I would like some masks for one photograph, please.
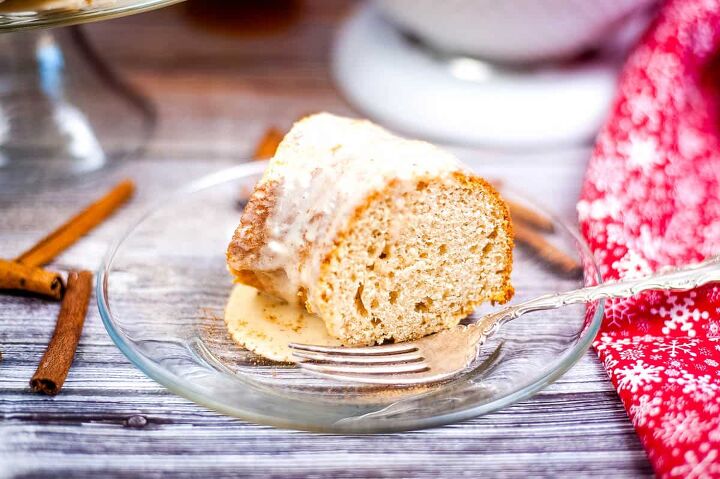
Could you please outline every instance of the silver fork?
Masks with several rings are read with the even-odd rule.
[[[486,315],[473,324],[463,325],[410,342],[366,347],[329,347],[300,344],[290,344],[293,355],[302,369],[319,376],[350,382],[399,385],[416,385],[433,383],[449,379],[465,371],[477,356],[481,344],[503,324],[530,312],[554,309],[571,304],[586,303],[601,299],[630,297],[642,291],[651,290],[685,291],[708,283],[720,281],[720,255],[708,260],[680,268],[670,269],[644,278],[604,284],[561,293],[544,295],[500,310]]]

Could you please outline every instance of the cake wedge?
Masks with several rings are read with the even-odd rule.
[[[503,303],[511,299],[512,229],[508,209],[494,188],[459,162],[453,155],[428,143],[401,138],[372,123],[323,113],[301,119],[287,134],[250,197],[227,252],[228,267],[238,281],[302,307],[321,318],[329,334],[345,345],[367,345],[415,339],[454,326],[483,302]]]

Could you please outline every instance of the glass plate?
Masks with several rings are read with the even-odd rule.
[[[200,179],[149,209],[109,250],[97,282],[98,304],[103,321],[114,342],[137,367],[173,392],[212,409],[253,422],[289,428],[342,433],[385,432],[429,427],[455,422],[493,411],[528,397],[559,378],[586,352],[600,325],[603,312],[602,302],[590,305],[590,315],[583,305],[527,315],[505,325],[483,345],[476,363],[467,374],[448,383],[422,388],[394,388],[337,383],[307,375],[291,365],[266,362],[230,341],[221,316],[233,282],[225,264],[225,249],[240,218],[238,200],[248,195],[267,163],[254,161]],[[583,279],[560,276],[521,247],[516,247],[512,279],[516,292],[514,303],[544,293],[582,287]],[[591,272],[596,267],[586,246],[571,230],[555,219],[556,232],[547,238],[577,257]],[[596,273],[589,282],[600,281]]]
[[[94,6],[78,8],[72,5],[80,2],[53,0],[10,0],[0,3],[0,31],[12,31],[24,29],[64,26],[120,17],[143,12],[167,6],[177,3],[183,0],[94,0]]]

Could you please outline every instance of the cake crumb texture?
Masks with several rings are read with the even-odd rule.
[[[482,179],[457,173],[444,180],[430,179],[417,181],[412,188],[398,181],[371,197],[366,205],[359,208],[349,229],[340,234],[335,248],[327,257],[317,286],[309,302],[326,323],[330,333],[347,345],[362,345],[415,339],[456,325],[483,302],[505,303],[514,293],[510,281],[512,258],[512,231],[507,209],[493,188]]]

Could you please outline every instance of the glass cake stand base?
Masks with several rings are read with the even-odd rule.
[[[146,143],[152,132],[155,122],[154,108],[144,97],[131,88],[109,69],[96,52],[79,26],[49,30],[28,30],[0,34],[0,190],[25,189],[30,185],[57,184],[97,171],[138,152]]]

